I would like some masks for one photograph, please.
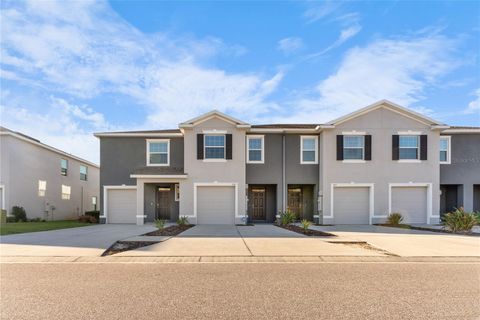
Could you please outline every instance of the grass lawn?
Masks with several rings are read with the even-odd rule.
[[[43,231],[54,230],[59,229],[72,228],[85,226],[92,225],[91,223],[85,223],[79,222],[75,220],[58,220],[60,221],[37,222],[20,222],[1,224],[0,227],[0,235],[5,235],[23,233]]]

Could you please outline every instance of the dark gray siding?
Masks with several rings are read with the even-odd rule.
[[[473,186],[476,184],[480,184],[480,134],[451,134],[451,164],[440,164],[440,184],[445,185],[463,185],[463,206],[469,211],[473,209],[473,198],[474,190]]]
[[[156,139],[156,137],[102,137],[100,140],[100,164],[101,168],[100,173],[100,207],[103,212],[103,186],[110,185],[136,185],[136,179],[130,178],[135,169],[145,167],[146,165],[146,139]],[[170,167],[184,168],[184,144],[183,137],[176,137],[174,138],[161,138],[164,139],[170,139]],[[146,210],[148,210],[148,206],[145,206]]]
[[[146,166],[146,141],[147,137],[103,137],[100,141],[100,162],[101,166],[100,185],[135,185],[137,180],[130,178],[130,174],[137,168]],[[170,167],[184,167],[183,144],[183,138],[170,138]]]

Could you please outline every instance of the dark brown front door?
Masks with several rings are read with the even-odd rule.
[[[288,209],[294,213],[296,215],[297,219],[303,217],[303,196],[302,189],[300,188],[289,188],[288,191]]]
[[[251,192],[252,196],[251,215],[251,219],[256,221],[261,220],[266,220],[265,200],[266,196],[265,188],[252,188]]]
[[[158,187],[157,190],[157,211],[156,215],[158,219],[163,219],[170,220],[170,195],[171,191],[169,187]]]

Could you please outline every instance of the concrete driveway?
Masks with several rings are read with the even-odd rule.
[[[453,257],[480,257],[480,237],[476,236],[470,236],[414,230],[387,227],[368,225],[337,225],[333,226],[313,226],[310,228],[335,234],[339,236],[331,241],[364,241],[376,247],[400,256],[425,256],[430,257],[434,256]]]
[[[152,231],[157,229],[152,225],[145,225],[141,226],[125,224],[101,224],[91,226],[65,229],[0,236],[0,256],[99,256],[116,241]]]
[[[322,255],[341,256],[384,256],[380,252],[357,247],[329,243],[326,238],[309,237],[268,224],[260,224],[253,226],[209,225],[198,225],[166,241],[137,249],[116,254],[115,256],[202,256],[206,257],[213,256],[318,256]]]

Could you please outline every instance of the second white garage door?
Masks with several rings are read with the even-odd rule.
[[[334,218],[334,224],[369,224],[369,187],[335,187],[333,196],[334,198],[333,204]]]
[[[197,186],[197,224],[235,224],[235,186]]]
[[[136,189],[111,189],[107,191],[107,219],[108,223],[136,223]]]
[[[391,213],[397,212],[402,214],[403,218],[403,223],[427,223],[427,187],[392,187],[391,192]]]

